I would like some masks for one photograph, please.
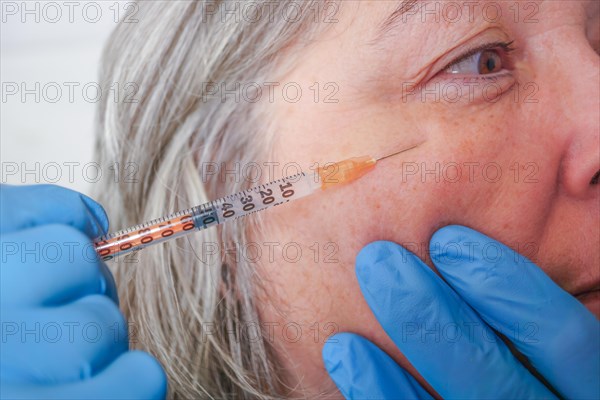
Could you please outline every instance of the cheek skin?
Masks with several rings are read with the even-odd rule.
[[[517,127],[501,122],[499,114],[513,110],[502,110],[465,117],[448,112],[438,113],[433,119],[429,110],[422,104],[405,108],[376,105],[359,109],[347,110],[340,106],[318,105],[308,103],[273,114],[285,116],[279,122],[280,130],[288,133],[278,144],[277,154],[281,163],[292,161],[300,163],[306,171],[315,159],[321,164],[351,156],[382,153],[401,142],[413,144],[425,138],[427,142],[405,154],[383,161],[369,175],[346,187],[335,188],[271,211],[262,241],[283,243],[299,243],[302,247],[303,258],[294,264],[280,256],[272,263],[263,266],[269,282],[268,291],[261,302],[261,315],[264,320],[282,325],[291,322],[300,324],[306,333],[298,342],[280,341],[277,345],[284,361],[292,364],[288,367],[315,385],[311,389],[319,391],[334,388],[323,367],[320,353],[327,334],[322,327],[329,322],[338,331],[355,332],[371,340],[382,348],[404,367],[411,369],[408,363],[377,322],[363,298],[354,273],[355,255],[367,244],[376,240],[389,240],[414,250],[425,262],[429,261],[426,251],[430,237],[439,227],[453,223],[482,227],[484,232],[497,231],[498,223],[508,225],[519,218],[510,212],[516,206],[510,202],[512,187],[504,181],[489,183],[482,179],[481,166],[471,178],[463,164],[467,162],[483,164],[488,160],[496,160],[505,172],[513,160],[518,143],[510,135]],[[434,174],[423,174],[423,170],[435,170],[437,164],[441,168],[448,162],[458,163],[463,170],[459,181],[450,182]],[[325,247],[332,243],[336,249],[333,263],[325,262]],[[322,250],[314,262],[314,243]],[[407,173],[409,167],[417,168],[415,176]],[[319,326],[320,333],[315,341],[314,326]]]
[[[539,161],[549,154],[538,154],[532,149],[523,150],[521,142],[528,138],[514,138],[514,132],[522,131],[519,121],[501,122],[500,114],[513,112],[509,104],[505,110],[467,118],[468,123],[458,129],[451,129],[461,117],[444,115],[428,119],[426,127],[428,142],[402,156],[382,161],[373,173],[350,185],[330,190],[271,211],[263,240],[284,243],[293,242],[301,244],[304,256],[297,263],[290,263],[280,256],[274,263],[263,266],[269,279],[268,301],[261,301],[261,314],[265,321],[276,321],[282,326],[291,321],[300,324],[307,333],[297,342],[282,341],[277,344],[285,362],[294,363],[289,369],[302,375],[307,382],[319,382],[311,389],[320,390],[334,389],[323,367],[320,352],[327,335],[335,331],[355,332],[371,340],[383,349],[401,365],[417,375],[377,322],[363,298],[354,273],[354,258],[363,246],[375,240],[387,240],[399,243],[412,250],[431,266],[427,252],[430,236],[440,227],[450,224],[461,224],[473,227],[508,243],[525,243],[525,238],[539,238],[546,216],[544,203],[550,202],[551,196],[543,195],[553,183],[550,175],[537,174],[538,184],[515,182],[509,171],[514,162]],[[348,147],[357,142],[353,154],[362,154],[361,149],[365,141],[362,125],[368,118],[355,114],[357,121],[340,120],[359,129],[346,131]],[[398,111],[384,117],[380,114],[378,134],[383,137],[383,144],[398,142],[397,124],[384,123],[398,119]],[[446,179],[442,169],[451,161],[461,166],[462,174],[460,180]],[[486,176],[482,171],[489,159],[498,164],[502,173],[501,179],[495,183],[495,167]],[[330,244],[337,246],[332,263],[325,262],[324,247]],[[332,122],[321,126],[322,130],[311,132],[318,137],[324,138],[327,131],[336,125]],[[312,140],[308,135],[292,130],[293,141]],[[409,162],[420,171],[415,175],[409,175],[406,169]],[[478,167],[471,176],[464,163],[475,163]],[[440,164],[439,174],[422,174],[423,169],[434,170]],[[314,243],[322,250],[314,262]],[[286,149],[302,149],[307,148],[299,144]],[[322,328],[329,323],[332,330],[326,331]],[[320,330],[315,340],[314,326]],[[321,117],[312,113],[314,119]]]

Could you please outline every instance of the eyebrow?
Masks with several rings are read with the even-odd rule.
[[[398,6],[383,22],[379,30],[379,36],[384,34],[396,27],[402,20],[402,16],[408,11],[412,9],[419,0],[402,0]]]

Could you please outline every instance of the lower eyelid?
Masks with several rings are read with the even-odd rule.
[[[517,81],[513,72],[506,70],[494,74],[474,76],[470,75],[439,74],[433,79],[425,84],[409,96],[405,96],[406,99],[414,98],[418,101],[427,102],[468,105],[469,104],[485,102],[495,103],[501,97],[509,92],[515,85]]]
[[[491,81],[500,79],[506,77],[510,77],[514,75],[512,70],[505,69],[501,71],[493,74],[470,75],[472,74],[459,74],[442,72],[435,78],[445,79],[450,81],[455,80],[486,80]]]

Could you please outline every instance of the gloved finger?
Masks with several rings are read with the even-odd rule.
[[[328,339],[322,351],[322,355],[326,369],[342,394],[348,399],[391,399],[395,398],[408,399],[432,399],[431,395],[407,372],[394,361],[384,352],[368,340],[358,335],[349,333],[341,333],[333,336]]]
[[[356,272],[362,292],[371,309],[388,335],[428,383],[444,398],[554,398],[553,394],[547,389],[520,363],[513,357],[509,349],[466,303],[427,266],[418,257],[396,244],[388,242],[375,242],[362,249],[357,258]]]
[[[0,214],[1,218],[0,229],[0,235],[19,230],[47,224],[60,224],[69,225],[83,232],[91,238],[95,238],[104,234],[108,231],[108,219],[103,207],[90,198],[80,193],[54,185],[43,185],[15,186],[2,184],[0,188]]]
[[[1,385],[0,397],[8,399],[55,399],[59,400],[70,399],[125,399],[129,400],[138,399],[150,400],[155,399],[164,399],[167,391],[167,382],[165,374],[159,363],[152,357],[146,353],[138,351],[131,351],[123,354],[105,369],[92,378],[72,383],[59,385],[41,385],[37,386],[8,384]]]
[[[543,271],[529,260],[502,244],[478,232],[462,226],[448,226],[435,233],[431,241],[431,256],[437,268],[454,290],[474,308],[485,321],[512,341],[519,351],[528,357],[532,364],[560,393],[568,398],[600,398],[600,386],[597,381],[600,374],[600,322],[575,298],[555,284]]]
[[[95,375],[128,349],[128,335],[126,321],[114,302],[103,295],[91,295],[80,299],[70,304],[54,308],[17,309],[12,307],[2,310],[2,351],[0,357],[2,367],[2,381],[16,383],[37,382],[41,384],[50,384],[60,382],[70,382]]]
[[[4,306],[11,305],[50,305],[63,304],[79,297],[90,294],[105,294],[117,302],[117,293],[114,280],[106,265],[99,259],[89,238],[78,230],[65,225],[45,225],[2,235],[0,239],[1,256],[0,281],[0,300]]]

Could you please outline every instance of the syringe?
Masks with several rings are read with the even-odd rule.
[[[95,250],[103,260],[107,260],[194,232],[207,228],[310,195],[319,189],[323,190],[337,185],[346,184],[356,180],[372,170],[378,161],[414,149],[417,145],[392,154],[378,158],[367,156],[352,158],[340,162],[328,164],[315,170],[314,174],[301,173],[274,181],[231,195],[160,218],[97,238],[94,242]]]

